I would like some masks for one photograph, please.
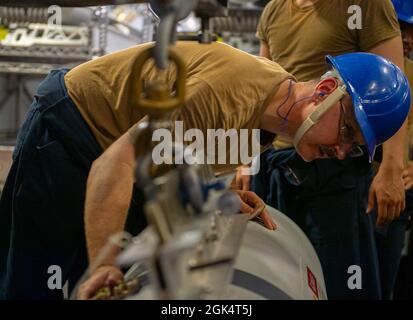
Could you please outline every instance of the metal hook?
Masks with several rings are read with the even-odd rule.
[[[168,4],[162,3],[166,1],[156,0],[150,0],[150,10],[160,21],[158,29],[157,38],[153,54],[156,66],[162,70],[166,69],[168,64],[168,47],[175,42],[176,25],[178,21],[187,17],[194,8],[198,0],[170,0]]]
[[[168,59],[169,45],[174,42],[175,29],[176,23],[176,16],[177,16],[175,12],[170,12],[165,15],[161,20],[158,29],[157,38],[155,46],[153,51],[153,55],[157,68],[163,70],[167,68],[168,63]]]

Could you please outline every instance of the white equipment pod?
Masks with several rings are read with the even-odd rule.
[[[317,255],[309,240],[300,228],[288,217],[275,209],[267,206],[267,208],[278,227],[276,231],[268,230],[256,223],[250,221],[246,228],[238,256],[236,260],[232,281],[222,299],[274,299],[322,300],[327,299],[325,284],[321,266]]]

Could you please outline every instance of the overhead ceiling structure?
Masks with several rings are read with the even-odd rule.
[[[22,7],[47,7],[52,5],[56,5],[64,7],[79,7],[94,6],[113,5],[117,5],[139,3],[144,3],[149,1],[141,0],[3,0],[2,3],[3,6]]]
[[[148,0],[3,0],[1,4],[2,6],[23,7],[47,7],[52,5],[56,5],[64,7],[80,7],[95,6],[114,5],[133,4],[140,3],[144,3],[151,2]],[[199,0],[198,2],[201,4],[209,3],[213,4],[215,3],[226,6],[229,0]],[[167,4],[170,0],[166,0],[164,1],[160,1]],[[249,0],[247,1],[254,2]]]

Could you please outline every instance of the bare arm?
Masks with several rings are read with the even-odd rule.
[[[131,199],[134,179],[133,173],[135,165],[134,150],[129,132],[127,132],[107,149],[93,164],[88,179],[85,206],[85,225],[87,246],[89,255],[89,264],[93,265],[100,251],[106,243],[111,235],[123,231],[125,222]],[[115,252],[101,264],[113,264],[114,260],[116,256]]]
[[[401,176],[404,165],[405,141],[407,133],[407,119],[400,130],[390,139],[383,144],[383,158],[378,172],[372,183],[370,190],[368,212],[372,210],[376,201],[378,206],[378,219],[377,224],[381,226],[393,220],[399,216],[400,212],[404,210],[405,206],[405,199],[403,183]],[[404,61],[402,40],[400,36],[383,42],[370,50],[370,52],[380,55],[390,60],[404,70]]]

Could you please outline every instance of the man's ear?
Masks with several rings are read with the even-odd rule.
[[[324,100],[326,96],[327,96],[333,92],[338,86],[338,81],[337,79],[333,77],[329,77],[320,81],[316,86],[314,92],[313,101],[318,102]]]

